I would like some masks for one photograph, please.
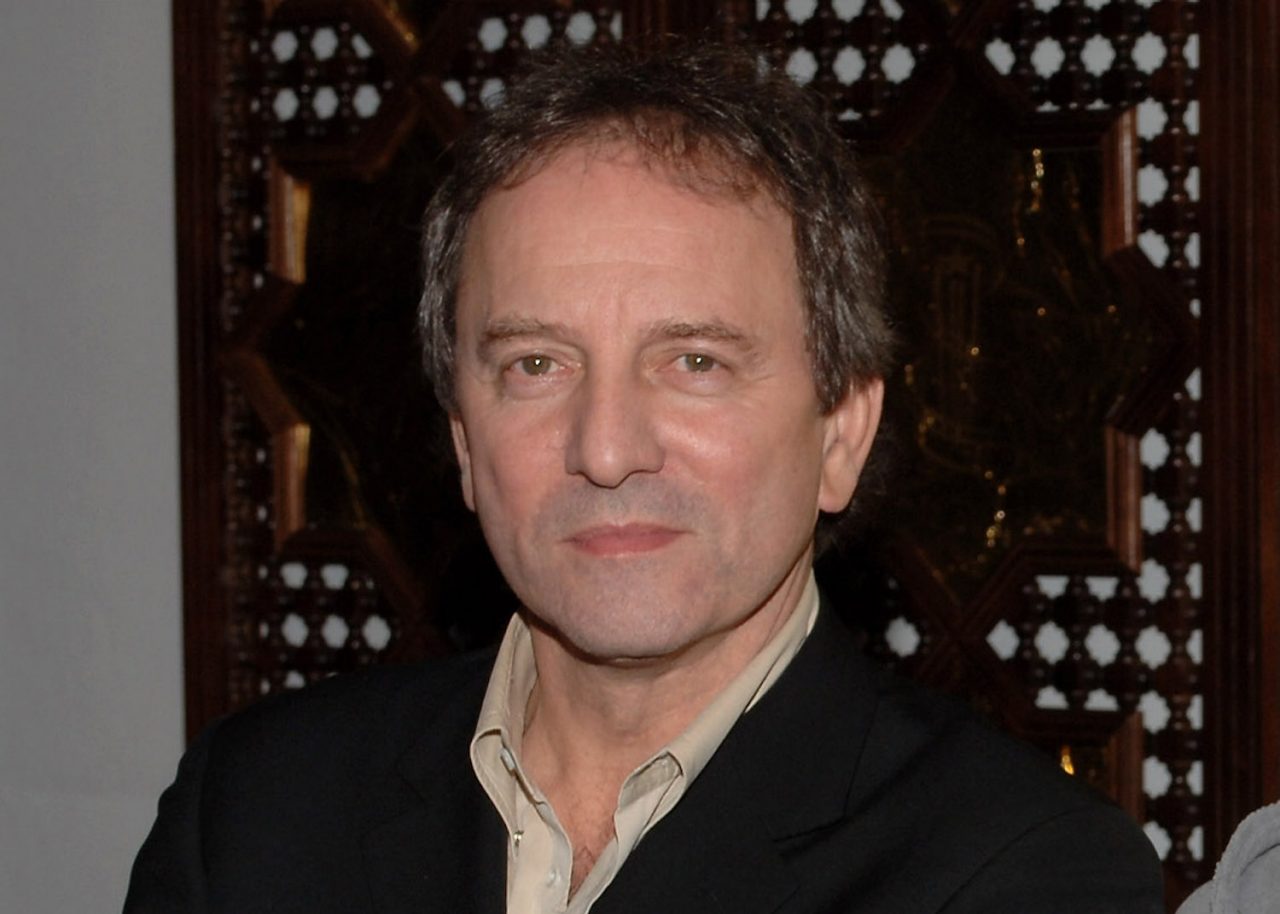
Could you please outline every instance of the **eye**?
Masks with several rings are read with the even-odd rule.
[[[716,367],[720,367],[720,363],[714,358],[704,353],[693,352],[681,355],[678,360],[679,365],[687,371],[695,373],[705,373],[713,371]]]
[[[515,362],[512,367],[523,375],[533,377],[546,375],[555,369],[556,363],[554,359],[541,354],[533,354],[522,357]]]

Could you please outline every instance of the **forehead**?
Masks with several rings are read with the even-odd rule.
[[[765,192],[745,192],[743,181],[692,178],[683,171],[676,174],[630,146],[590,144],[561,149],[519,181],[491,192],[482,202],[471,222],[463,251],[460,304],[481,290],[493,292],[505,282],[527,282],[544,271],[571,267],[630,268],[640,279],[657,280],[660,270],[672,281],[720,287],[721,295],[741,295],[746,285],[760,285],[787,292],[785,299],[799,298],[790,216]],[[579,268],[576,277],[590,272]]]

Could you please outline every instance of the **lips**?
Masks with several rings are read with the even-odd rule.
[[[682,530],[651,524],[626,524],[622,525],[603,525],[581,530],[568,537],[565,541],[577,549],[594,556],[616,556],[656,551],[668,545],[683,534]]]

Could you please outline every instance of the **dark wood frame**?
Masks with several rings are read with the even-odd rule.
[[[1205,596],[1208,613],[1205,666],[1207,857],[1217,855],[1239,820],[1253,808],[1280,797],[1280,428],[1280,68],[1280,0],[1204,3],[1202,21],[1202,241],[1204,256],[1203,364]]]
[[[1203,316],[1204,368],[1204,583],[1209,622],[1205,637],[1206,857],[1215,859],[1236,823],[1251,809],[1280,797],[1280,493],[1280,154],[1280,106],[1280,0],[1250,0],[1246,3],[1205,0],[1202,10],[1202,243],[1205,279]],[[225,527],[222,511],[222,385],[212,363],[217,356],[220,267],[217,100],[219,43],[223,40],[225,4],[195,0],[173,1],[183,541],[184,663],[188,734],[227,710],[227,604],[219,577]],[[636,21],[669,22],[641,2]]]
[[[172,5],[173,35],[176,221],[183,582],[183,625],[185,706],[188,739],[207,721],[227,712],[226,684],[228,667],[225,639],[228,614],[224,590],[218,579],[224,530],[222,511],[221,388],[215,365],[218,335],[216,320],[222,287],[219,265],[219,140],[216,117],[221,4],[189,0],[174,0]]]

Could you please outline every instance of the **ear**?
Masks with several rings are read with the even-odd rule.
[[[882,410],[884,385],[882,379],[875,378],[860,384],[855,381],[840,401],[824,418],[824,446],[818,505],[822,512],[839,513],[848,506],[870,451]]]
[[[460,470],[460,479],[464,501],[468,508],[474,512],[475,508],[474,488],[472,478],[470,453],[464,424],[460,416],[456,413],[451,413],[449,418],[451,434],[457,460]]]

